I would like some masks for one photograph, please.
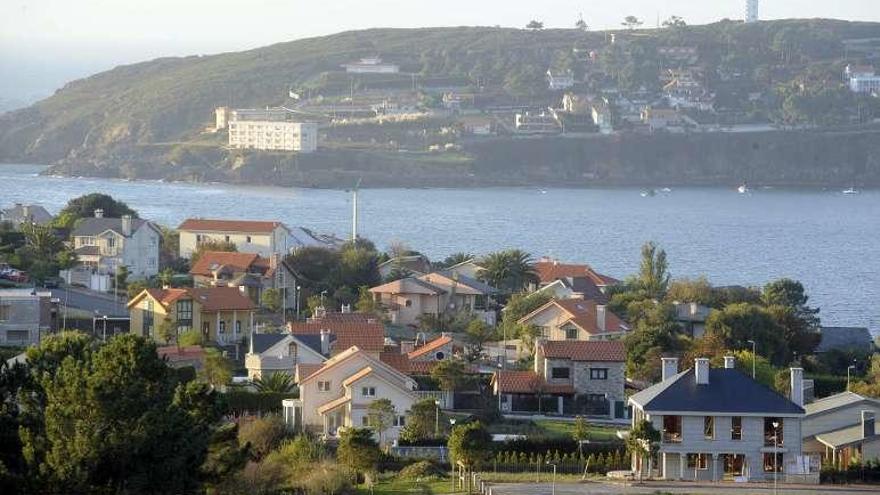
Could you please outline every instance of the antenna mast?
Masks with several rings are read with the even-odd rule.
[[[352,242],[356,242],[358,237],[358,190],[362,179],[359,178],[353,189],[352,194],[352,233],[351,238]]]

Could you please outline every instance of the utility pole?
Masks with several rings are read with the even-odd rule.
[[[755,379],[756,377],[756,342],[753,340],[748,340],[747,342],[752,344],[752,378]]]
[[[360,184],[362,179],[359,178],[353,189],[352,194],[352,232],[351,239],[353,243],[357,241],[358,235],[358,192]]]

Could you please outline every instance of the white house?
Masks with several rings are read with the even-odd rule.
[[[288,333],[268,334],[254,333],[250,335],[248,352],[245,357],[245,365],[250,379],[258,379],[276,373],[288,374],[293,378],[297,364],[321,365],[327,358],[329,354],[329,346],[326,353],[322,353],[321,345],[325,339],[323,334],[318,337],[317,342],[310,336],[296,336]]]
[[[399,66],[395,64],[383,63],[382,59],[378,57],[368,57],[360,59],[359,61],[341,65],[349,73],[365,74],[369,73],[382,74],[391,74],[399,72]]]
[[[121,218],[104,218],[102,209],[97,209],[93,218],[86,218],[79,221],[71,234],[74,249],[80,263],[85,266],[96,269],[100,272],[114,274],[119,266],[126,266],[130,277],[134,279],[147,278],[158,274],[160,231],[158,227],[151,222],[125,215]]]
[[[179,244],[179,255],[184,258],[190,258],[200,243],[208,241],[221,242],[230,242],[235,245],[238,252],[249,253],[255,253],[267,258],[274,254],[285,255],[293,246],[289,245],[290,231],[283,223],[274,221],[228,220],[203,219],[186,219],[178,228],[180,237]]]
[[[336,437],[343,428],[368,427],[368,407],[379,398],[390,400],[395,410],[393,425],[384,434],[385,443],[391,442],[399,437],[400,429],[405,425],[405,414],[417,400],[415,392],[417,382],[355,346],[353,346],[324,362],[322,366],[299,365],[297,372],[300,388],[300,398],[283,400],[284,417],[287,424],[294,429],[316,432],[328,437]]]

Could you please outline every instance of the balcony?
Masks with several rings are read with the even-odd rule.
[[[681,432],[668,432],[664,431],[662,435],[662,442],[665,443],[677,444],[682,442],[682,436]]]

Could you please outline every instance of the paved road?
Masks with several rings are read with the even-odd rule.
[[[123,297],[116,301],[112,295],[77,287],[64,288],[51,289],[52,296],[60,300],[62,305],[66,303],[72,308],[87,311],[91,313],[97,312],[102,315],[115,316],[127,316],[126,302]]]
[[[655,481],[625,486],[621,484],[598,482],[568,483],[556,483],[555,495],[602,495],[667,493],[687,495],[742,495],[763,494],[770,495],[774,493],[772,483],[752,483],[736,484],[728,482],[714,484],[710,483],[674,482]],[[876,485],[779,485],[778,495],[863,495],[880,493],[880,486]],[[549,495],[554,491],[549,483],[520,483],[518,484],[492,484],[492,495]]]

